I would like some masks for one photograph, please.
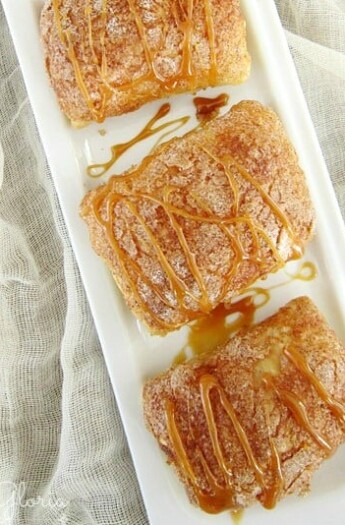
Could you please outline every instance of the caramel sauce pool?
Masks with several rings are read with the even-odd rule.
[[[241,328],[251,326],[256,309],[252,296],[248,296],[235,302],[230,305],[221,304],[213,310],[210,314],[195,321],[190,327],[187,343],[174,359],[173,363],[178,364],[187,360],[187,348],[192,351],[193,356],[202,355],[211,351],[218,346],[226,341],[230,336]],[[228,323],[228,317],[233,314],[237,316]]]
[[[214,98],[202,97],[194,97],[193,102],[195,106],[196,110],[196,118],[201,122],[207,121],[218,116],[219,110],[227,104],[229,100],[229,95],[223,93]]]
[[[305,261],[300,266],[298,270],[292,274],[286,272],[289,278],[288,280],[273,286],[268,289],[258,287],[254,287],[247,290],[248,295],[228,305],[221,304],[217,307],[209,314],[193,322],[189,327],[189,332],[187,342],[174,359],[172,364],[177,364],[185,362],[188,358],[190,353],[194,356],[202,355],[211,351],[228,340],[230,336],[237,332],[243,328],[248,328],[253,322],[256,311],[268,303],[270,299],[270,291],[290,283],[294,280],[310,281],[316,278],[317,274],[317,270],[315,264],[309,261]],[[234,317],[229,319],[229,315]]]

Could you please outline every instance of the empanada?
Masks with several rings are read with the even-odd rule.
[[[274,112],[255,101],[244,101],[233,107],[227,114],[180,138],[176,138],[158,147],[139,165],[121,176],[114,176],[105,184],[87,194],[81,206],[81,215],[89,226],[91,241],[95,250],[107,263],[130,308],[148,327],[152,333],[163,334],[213,310],[218,304],[230,302],[232,297],[251,285],[254,281],[282,267],[286,261],[300,255],[313,230],[314,214],[303,173],[299,166],[296,154],[284,131],[283,126]]]
[[[271,508],[283,497],[291,493],[302,494],[308,491],[311,478],[325,458],[329,457],[345,439],[345,349],[310,299],[305,296],[292,301],[270,318],[246,331],[242,331],[212,353],[174,367],[146,383],[143,394],[144,412],[147,425],[187,489],[191,501],[210,513],[244,508],[259,500],[264,507]]]
[[[100,122],[107,116],[119,115],[136,109],[146,102],[178,93],[195,91],[200,88],[225,84],[238,84],[248,77],[250,66],[250,58],[247,51],[245,22],[240,10],[239,0],[48,0],[43,10],[41,20],[41,30],[44,48],[46,67],[62,110],[76,125],[94,120]]]

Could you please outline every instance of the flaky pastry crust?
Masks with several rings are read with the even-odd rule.
[[[303,172],[299,166],[296,154],[276,114],[256,101],[243,101],[232,108],[227,114],[180,138],[176,138],[158,147],[140,165],[121,176],[112,176],[108,183],[88,193],[81,204],[81,215],[88,224],[92,246],[108,265],[129,307],[148,327],[152,333],[163,334],[213,310],[219,303],[227,303],[256,280],[282,267],[286,261],[299,255],[313,233],[314,213]]]
[[[172,368],[147,382],[143,394],[143,407],[147,426],[186,487],[191,501],[211,512],[248,507],[257,500],[269,508],[282,498],[293,493],[302,495],[308,491],[313,474],[325,459],[330,456],[345,439],[345,349],[316,307],[308,297],[301,297],[292,301],[267,320],[247,330],[242,331],[212,353]],[[242,427],[243,435],[237,430]]]
[[[92,120],[101,121],[108,117],[132,111],[149,101],[175,94],[223,84],[239,84],[249,76],[250,58],[247,51],[245,22],[240,10],[239,0],[47,0],[41,18],[41,30],[47,70],[62,110],[76,124],[88,122]]]

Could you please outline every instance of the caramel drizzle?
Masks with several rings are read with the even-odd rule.
[[[138,290],[137,282],[132,275],[140,276],[141,281],[155,293],[158,298],[167,306],[171,306],[170,304],[162,294],[160,288],[149,280],[135,261],[127,256],[126,252],[122,249],[114,233],[114,220],[112,211],[116,204],[120,200],[121,196],[114,195],[106,204],[107,212],[106,219],[102,219],[101,215],[96,210],[102,200],[103,196],[101,193],[100,196],[94,200],[91,206],[94,208],[94,213],[99,224],[103,227],[110,242],[112,248],[116,254],[122,272],[130,286],[136,300],[148,313],[156,318],[156,321],[162,329],[170,329],[170,324],[156,316],[153,310],[146,304]]]
[[[278,283],[267,288],[259,287],[252,287],[246,290],[246,295],[239,299],[232,300],[230,304],[226,304],[221,303],[206,316],[201,317],[190,324],[187,342],[178,353],[174,359],[173,364],[180,364],[184,362],[191,356],[202,355],[214,350],[220,345],[226,342],[230,337],[241,329],[249,327],[253,322],[256,311],[266,305],[270,299],[272,290],[288,285],[291,281],[295,280],[310,281],[316,278],[317,272],[315,264],[310,261],[304,261],[295,273],[287,273],[289,279]],[[233,314],[238,314],[237,318],[230,321],[229,318]]]
[[[276,218],[280,221],[292,240],[294,253],[298,253],[302,256],[302,251],[292,229],[289,219],[269,195],[248,171],[229,154],[226,158],[222,160],[216,157],[207,149],[201,144],[199,144],[200,149],[206,153],[210,159],[221,165],[228,179],[234,198],[233,211],[234,215],[238,214],[239,206],[239,193],[235,178],[228,168],[228,164],[233,164],[241,176],[248,182],[256,188],[262,199],[269,207]],[[260,244],[259,237],[261,237],[269,247],[276,262],[276,264],[271,271],[274,272],[284,266],[285,262],[274,244],[264,230],[248,216],[245,215],[240,217],[235,217],[234,222],[238,225],[244,222],[251,232],[256,255],[252,260],[261,265],[265,266],[265,260],[260,257]],[[240,244],[238,235],[235,251],[237,259],[240,263],[248,258]],[[228,229],[224,229],[224,224],[230,224],[230,222],[224,220],[220,222],[220,228],[228,237],[231,243],[233,243],[234,238]],[[227,292],[227,286],[225,284],[223,294],[219,301],[222,301]],[[238,265],[234,265],[234,270],[237,271]],[[232,278],[231,273],[228,280]],[[237,293],[241,294],[242,290]],[[253,278],[253,282],[257,279]]]
[[[292,229],[289,219],[259,183],[255,179],[235,158],[228,154],[226,158],[222,160],[216,157],[206,148],[201,144],[199,144],[200,149],[206,153],[210,159],[221,165],[227,177],[234,196],[234,214],[237,214],[239,209],[239,193],[235,179],[229,169],[227,164],[233,164],[240,175],[256,189],[264,202],[268,205],[271,211],[282,224],[286,230],[294,244],[293,248],[294,252],[302,254],[301,249]],[[256,252],[258,255],[260,252],[260,246],[258,236],[260,235],[268,245],[273,255],[277,262],[276,267],[271,271],[275,271],[284,266],[285,262],[280,255],[276,247],[272,241],[261,227],[254,223],[251,217],[245,216],[241,216],[237,222],[245,222],[249,228],[252,234]],[[243,249],[241,249],[242,256],[241,261],[246,259]],[[263,262],[261,258],[257,257],[254,262]],[[227,223],[227,221],[221,221],[222,225]]]
[[[206,23],[207,30],[209,42],[210,54],[210,60],[209,81],[211,86],[215,86],[217,83],[217,62],[215,46],[215,36],[213,20],[211,5],[209,0],[204,0]]]
[[[331,444],[318,432],[315,430],[309,420],[306,408],[302,400],[295,394],[287,390],[281,388],[275,387],[274,389],[278,396],[291,412],[296,420],[305,431],[307,431],[314,440],[320,447],[325,449],[330,452],[332,448]]]
[[[216,502],[221,502],[224,509],[234,507],[234,499],[231,487],[227,486],[224,487],[220,485],[215,477],[212,473],[200,450],[198,450],[198,455],[203,466],[207,480],[211,488],[213,496],[211,496],[200,487],[198,480],[191,465],[183,444],[177,425],[176,420],[174,403],[168,399],[166,402],[166,420],[168,432],[174,448],[178,463],[184,475],[191,483],[199,505],[202,509],[211,514],[219,512]]]
[[[93,119],[98,122],[103,122],[105,117],[106,103],[109,96],[105,87],[103,79],[101,78],[103,85],[102,84],[101,95],[102,100],[99,110],[96,106],[96,102],[93,101],[89,92],[81,63],[77,56],[75,48],[72,39],[70,29],[63,29],[62,18],[60,8],[62,0],[52,0],[55,22],[60,40],[65,49],[74,71],[75,78],[79,89],[91,114]],[[92,28],[90,20],[91,12],[91,8],[88,1],[85,13],[88,18],[88,37],[92,55],[98,67],[98,60],[94,50],[92,36]],[[104,36],[105,34],[105,26],[101,33],[100,39],[103,44],[102,51],[102,62],[104,62],[105,52]],[[106,22],[106,18],[107,0],[102,0],[102,20]]]
[[[199,299],[189,291],[182,279],[177,276],[160,246],[155,242],[155,238],[153,232],[142,218],[133,202],[127,201],[126,204],[132,214],[142,226],[155,249],[156,253],[164,271],[168,277],[171,285],[180,301],[182,301],[184,296],[186,295],[190,296],[193,300],[197,301]],[[190,267],[194,268],[195,274],[199,284],[203,284],[194,259],[190,252],[185,251],[185,254]],[[180,237],[180,241],[183,247],[186,248],[186,241],[184,237],[182,229],[177,226]],[[205,312],[207,312],[210,307],[208,303],[204,303]],[[206,293],[204,289],[202,293]]]
[[[206,374],[201,377],[199,382],[200,386],[201,399],[214,452],[219,465],[227,482],[229,478],[229,471],[224,459],[219,440],[210,394],[213,389],[217,391],[221,404],[229,417],[232,423],[239,441],[246,455],[248,463],[253,470],[258,483],[263,486],[264,479],[263,470],[256,460],[247,435],[237,416],[233,406],[226,396],[224,389],[220,385],[214,376],[210,374]]]
[[[238,162],[234,157],[228,154],[226,158],[222,160],[216,157],[206,148],[201,144],[199,144],[200,148],[214,161],[222,165],[229,180],[232,176],[230,173],[226,164],[233,164],[243,179],[250,183],[258,192],[263,200],[268,206],[287,231],[291,239],[295,239],[295,236],[288,217],[284,213],[264,189],[260,183],[245,169],[243,165]],[[236,210],[239,205],[238,200],[239,196],[237,191],[235,195]]]
[[[279,495],[282,487],[282,474],[280,457],[272,438],[270,438],[271,458],[271,468],[274,481],[272,485],[267,485],[263,468],[256,459],[245,430],[240,422],[232,404],[227,397],[225,392],[215,377],[210,374],[205,374],[200,379],[200,386],[201,398],[214,453],[223,474],[226,486],[231,489],[231,471],[226,464],[220,445],[210,394],[213,389],[217,391],[221,404],[229,417],[232,423],[239,441],[247,458],[248,464],[253,471],[257,482],[261,488],[261,503],[266,508],[271,508],[275,505],[276,499]]]
[[[264,508],[269,509],[273,509],[276,505],[284,488],[284,478],[282,468],[282,463],[280,455],[275,443],[272,437],[270,435],[269,440],[271,452],[271,464],[272,484],[268,490],[264,491],[260,497],[262,501]]]
[[[140,132],[131,139],[129,141],[113,145],[110,149],[111,153],[111,158],[106,162],[90,165],[86,168],[86,172],[89,177],[96,178],[102,177],[110,170],[123,154],[138,143],[168,128],[172,127],[158,139],[152,149],[162,142],[166,137],[177,131],[185,125],[190,120],[190,116],[181,117],[162,124],[155,128],[154,125],[168,114],[171,108],[170,104],[166,103],[161,106],[156,113],[148,122]],[[228,103],[229,96],[223,93],[214,98],[200,97],[195,97],[193,101],[197,111],[197,119],[205,121],[215,117],[217,111]],[[90,35],[90,46],[93,46],[92,42],[92,38]],[[106,69],[106,65],[102,65],[102,69]],[[236,184],[233,180],[232,185]],[[95,61],[97,59],[95,54]]]
[[[192,486],[200,507],[207,512],[215,513],[237,507],[234,495],[232,480],[231,464],[226,461],[220,444],[214,410],[210,396],[212,389],[217,392],[219,401],[227,414],[233,426],[239,442],[247,459],[248,464],[254,474],[261,491],[257,498],[265,508],[273,508],[276,504],[284,487],[284,478],[281,457],[273,438],[269,435],[270,459],[269,464],[265,470],[255,457],[246,432],[234,408],[225,391],[213,374],[205,373],[199,379],[200,395],[214,455],[223,478],[222,484],[217,476],[213,474],[202,453],[196,444],[196,456],[200,459],[209,488],[202,487],[189,459],[179,430],[177,426],[175,413],[176,409],[175,403],[171,399],[166,403],[165,410],[168,434],[176,457],[177,463],[183,474]],[[279,386],[274,378],[266,374],[262,379],[262,384],[276,394],[280,400],[288,409],[296,421],[311,437],[318,446],[324,450],[327,457],[332,451],[332,444],[319,432],[315,429],[309,419],[306,408],[302,400],[295,394]],[[285,354],[316,391],[334,416],[344,424],[345,406],[328,394],[324,386],[299,352],[294,348],[289,347],[284,349]]]
[[[157,82],[168,93],[174,92],[178,83],[186,82],[189,90],[195,90],[196,80],[193,69],[193,35],[194,25],[193,21],[194,5],[194,0],[187,0],[186,9],[180,0],[176,0],[172,5],[172,14],[178,28],[182,33],[182,53],[180,66],[176,74],[166,78],[159,74],[156,67],[156,59],[164,44],[164,41],[156,51],[150,47],[147,37],[145,25],[139,13],[134,0],[127,0],[128,8],[135,23],[142,47],[148,71],[140,76],[122,84],[115,84],[110,81],[108,75],[108,63],[106,49],[106,40],[108,9],[108,0],[103,0],[100,13],[101,27],[97,34],[100,46],[101,64],[95,48],[94,28],[92,18],[93,9],[90,4],[90,0],[86,0],[85,16],[87,27],[87,40],[91,55],[99,80],[99,98],[97,102],[91,97],[88,87],[83,65],[79,58],[72,40],[70,29],[65,29],[61,12],[62,0],[52,0],[56,28],[61,42],[72,65],[78,87],[94,120],[98,122],[103,122],[105,118],[107,105],[111,96],[119,90],[127,90],[135,87],[145,82]],[[209,0],[204,0],[205,22],[210,54],[209,82],[214,86],[217,82],[217,63],[215,47],[215,37],[212,10]]]
[[[194,0],[188,0],[187,9],[187,16],[185,20],[180,24],[180,27],[183,31],[184,36],[183,45],[183,51],[181,67],[180,72],[176,80],[181,80],[185,79],[189,81],[190,87],[192,90],[194,87],[194,79],[192,63],[192,45],[193,23],[193,16]]]
[[[292,280],[296,279],[304,281],[310,281],[314,280],[317,276],[317,269],[315,265],[315,264],[310,261],[305,261],[300,267],[298,271],[294,274],[291,274],[288,272],[285,273],[291,278],[286,282],[290,282]],[[273,286],[272,289],[281,286],[280,284]]]
[[[247,458],[248,463],[253,470],[257,481],[262,490],[260,497],[263,505],[267,508],[273,507],[280,492],[282,475],[280,458],[272,439],[270,439],[272,454],[272,471],[275,475],[275,480],[272,486],[266,486],[265,473],[263,469],[256,459],[246,433],[231,403],[228,399],[223,388],[219,384],[215,377],[209,374],[205,374],[200,379],[200,393],[214,454],[222,473],[223,480],[222,484],[212,472],[199,447],[196,453],[200,460],[209,486],[207,491],[201,486],[187,455],[176,421],[175,406],[171,400],[167,400],[165,408],[167,428],[180,469],[191,484],[199,505],[205,512],[216,513],[226,509],[237,508],[232,483],[231,464],[226,463],[219,440],[217,428],[214,417],[214,412],[210,398],[210,394],[213,389],[217,391],[221,404],[228,415],[234,427],[237,436]]]
[[[328,407],[335,417],[339,418],[345,424],[345,407],[340,403],[333,398],[326,390],[323,385],[314,374],[306,360],[304,358],[295,348],[289,347],[290,348],[285,348],[284,352],[286,356],[312,385],[322,400]]]
[[[127,206],[145,231],[155,252],[159,263],[170,283],[170,290],[174,296],[174,301],[164,300],[164,304],[173,310],[177,308],[185,314],[189,321],[200,317],[200,313],[208,313],[218,304],[223,302],[228,291],[229,283],[241,264],[247,260],[267,269],[267,263],[262,254],[262,240],[272,254],[273,262],[270,271],[275,271],[284,266],[285,262],[273,242],[261,226],[254,221],[252,217],[239,215],[239,191],[237,183],[228,166],[234,165],[239,175],[256,188],[262,199],[287,232],[295,246],[299,249],[289,220],[284,213],[254,178],[236,160],[229,156],[224,160],[217,158],[200,145],[201,149],[207,153],[210,158],[222,167],[227,177],[234,200],[231,215],[225,218],[216,217],[200,197],[196,199],[201,211],[197,213],[192,213],[172,205],[171,198],[178,188],[170,186],[165,187],[162,198],[150,194],[133,192],[128,195],[121,195],[112,189],[112,184],[116,185],[118,181],[136,178],[151,161],[151,157],[145,157],[141,167],[124,176],[112,178],[109,183],[111,191],[107,191],[108,186],[96,195],[90,205],[97,221],[105,230],[108,239],[118,257],[122,268],[131,267],[138,279],[142,280],[156,296],[162,298],[159,288],[150,281],[139,267],[120,246],[115,237],[114,212],[116,204],[120,201]],[[180,221],[182,218],[196,222],[217,225],[227,238],[234,255],[232,263],[215,304],[209,296],[207,286],[195,256],[190,248]],[[154,202],[164,211],[177,237],[191,275],[198,288],[198,292],[192,292],[177,274],[165,256],[159,241],[141,216],[136,203],[146,201]],[[130,271],[126,270],[125,274],[128,278],[130,285],[144,312],[150,313],[159,325],[170,330],[178,328],[187,321],[183,321],[169,324],[161,319],[158,314],[153,312],[138,292],[135,281],[130,276]],[[243,225],[251,232],[253,247],[249,255],[241,244],[241,233],[238,229]],[[146,126],[141,134],[148,135],[166,125],[151,129],[157,115]],[[198,313],[193,309],[186,307],[185,299],[189,296],[198,306]],[[124,148],[128,148],[129,143],[120,146],[115,154],[119,155]],[[107,208],[107,217],[102,220],[102,209]],[[93,168],[105,169],[103,165],[94,165]],[[255,274],[247,287],[257,279]],[[237,290],[238,295],[244,290]]]
[[[154,116],[153,116],[139,133],[127,142],[117,144],[111,147],[111,157],[106,163],[98,163],[89,165],[86,170],[87,171],[87,175],[93,178],[98,178],[102,176],[118,161],[120,157],[139,142],[144,140],[154,135],[167,128],[174,127],[164,134],[164,137],[171,133],[175,132],[183,126],[189,121],[190,117],[186,116],[171,120],[156,127],[154,127],[157,122],[168,114],[171,107],[169,103],[164,103],[158,110]]]
[[[87,0],[87,6],[85,10],[85,13],[87,17],[88,33],[88,39],[94,65],[95,65],[99,76],[102,81],[100,88],[102,98],[101,109],[98,121],[103,121],[105,117],[106,104],[114,91],[108,79],[108,64],[107,60],[105,38],[107,26],[107,4],[108,0],[102,0],[101,15],[100,15],[102,23],[99,35],[101,50],[101,64],[99,64],[99,60],[94,45],[92,16],[92,7],[89,5],[91,0]]]

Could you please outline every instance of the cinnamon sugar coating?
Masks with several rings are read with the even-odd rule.
[[[289,494],[305,494],[309,489],[312,476],[324,460],[335,452],[338,446],[345,441],[345,349],[316,307],[308,297],[301,297],[292,301],[267,320],[247,330],[243,330],[212,353],[172,368],[147,382],[143,394],[144,415],[148,427],[186,488],[191,501],[196,504],[205,501],[208,495],[212,504],[211,511],[217,512],[230,508],[234,509],[246,507],[258,500],[265,506],[271,506]],[[215,433],[229,478],[224,475],[212,438],[212,426],[208,423],[201,392],[201,383],[212,376],[220,387],[211,389],[209,396],[216,429]],[[247,438],[249,446],[262,474],[262,479],[256,475],[233,424],[221,401],[221,391],[232,407]],[[179,455],[167,423],[167,402],[174,407],[176,427],[193,476],[189,476]],[[220,487],[228,487],[230,496],[227,500],[218,498],[211,486],[212,475]],[[309,426],[299,418],[297,409],[288,404],[288,396],[296,400],[305,411]],[[281,470],[272,462],[272,444]],[[300,363],[305,363],[310,371],[309,377],[303,369]],[[210,469],[211,477],[205,466]]]
[[[314,214],[304,176],[292,147],[276,114],[256,101],[243,101],[231,109],[227,114],[180,138],[176,138],[158,147],[137,167],[120,176],[111,177],[108,183],[88,193],[81,204],[81,215],[88,225],[93,248],[106,261],[129,307],[147,326],[152,333],[164,334],[210,311],[219,304],[230,302],[231,298],[260,278],[282,267],[286,261],[298,254],[313,233]]]
[[[119,115],[134,110],[149,101],[175,94],[218,85],[242,83],[249,76],[250,60],[246,45],[246,25],[240,10],[239,0],[47,0],[41,18],[41,31],[47,71],[63,112],[74,122],[102,121],[109,116]]]

